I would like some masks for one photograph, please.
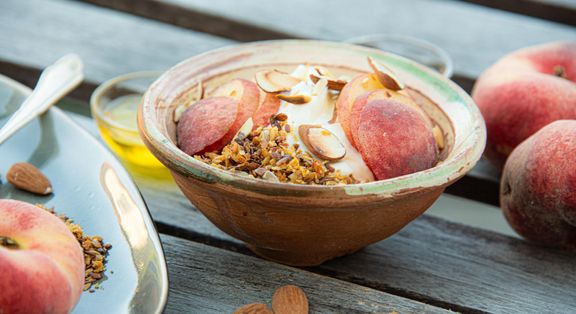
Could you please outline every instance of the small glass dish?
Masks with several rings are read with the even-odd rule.
[[[111,79],[98,86],[92,95],[90,101],[92,115],[98,127],[99,132],[102,138],[107,145],[132,173],[144,174],[148,176],[161,177],[169,177],[168,171],[150,152],[141,140],[137,125],[137,112],[142,96],[148,87],[160,76],[161,72],[153,71],[143,71],[125,74]]]
[[[399,55],[410,59],[435,70],[440,73],[445,77],[450,78],[453,73],[453,61],[445,50],[427,41],[420,39],[403,35],[389,34],[381,33],[383,34],[373,34],[356,37],[345,40],[345,42],[374,48]]]

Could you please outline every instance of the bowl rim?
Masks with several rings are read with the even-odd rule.
[[[441,74],[409,59],[373,48],[339,42],[312,40],[291,39],[289,40],[276,40],[260,41],[229,46],[205,52],[182,61],[165,72],[147,90],[138,111],[138,128],[144,142],[156,157],[173,172],[208,183],[221,183],[236,188],[261,194],[284,196],[303,196],[342,192],[350,196],[363,196],[376,195],[380,197],[390,197],[419,191],[423,189],[444,187],[457,180],[472,168],[481,157],[486,143],[486,129],[482,115],[472,99],[462,88]],[[462,102],[468,107],[472,116],[472,132],[461,141],[466,144],[458,153],[429,169],[388,179],[356,184],[325,186],[270,182],[254,178],[241,176],[232,172],[214,167],[197,160],[182,151],[166,136],[159,130],[154,109],[155,103],[151,98],[151,91],[168,77],[170,73],[191,62],[213,55],[231,53],[241,48],[261,47],[268,45],[272,46],[285,45],[315,45],[341,49],[351,49],[369,56],[385,56],[394,58],[443,84]]]
[[[116,129],[133,133],[138,132],[138,128],[132,128],[124,125],[112,119],[106,115],[103,106],[103,97],[110,89],[121,83],[134,80],[153,78],[152,83],[164,73],[163,71],[147,70],[145,71],[141,71],[126,73],[109,79],[97,86],[91,95],[89,101],[92,116],[97,120],[107,125]]]

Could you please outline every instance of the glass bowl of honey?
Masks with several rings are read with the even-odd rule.
[[[386,33],[380,33],[361,36],[347,39],[345,42],[374,48],[399,55],[415,61],[432,69],[438,72],[448,79],[453,75],[453,63],[451,58],[445,50],[434,44],[425,40],[413,37],[403,35]]]
[[[164,178],[170,177],[168,171],[150,152],[141,140],[137,125],[137,112],[143,95],[147,88],[159,77],[162,72],[154,71],[144,71],[125,74],[111,79],[98,86],[92,95],[90,101],[92,115],[97,125],[100,135],[107,145],[123,163],[129,171],[133,174]]]

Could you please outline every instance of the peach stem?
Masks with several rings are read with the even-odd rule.
[[[554,71],[554,75],[559,77],[567,79],[567,76],[565,68],[562,66],[555,66],[553,70]]]
[[[19,249],[19,245],[12,239],[8,237],[2,236],[0,236],[0,246],[3,246],[8,248],[9,249]]]

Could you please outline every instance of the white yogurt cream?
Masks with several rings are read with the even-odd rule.
[[[346,149],[346,154],[342,159],[329,163],[332,167],[338,170],[344,175],[353,174],[356,179],[361,182],[369,182],[375,179],[372,172],[365,163],[361,155],[348,140],[338,120],[332,122],[333,113],[335,108],[336,98],[332,97],[326,85],[326,79],[321,79],[315,85],[310,78],[310,74],[317,74],[316,70],[310,66],[300,65],[290,74],[303,81],[291,89],[290,94],[303,94],[311,96],[311,101],[305,104],[297,105],[282,101],[278,113],[285,113],[288,117],[288,121],[293,131],[288,139],[289,144],[298,144],[302,150],[314,155],[299,138],[297,129],[301,125],[318,125],[332,132],[344,145]]]

